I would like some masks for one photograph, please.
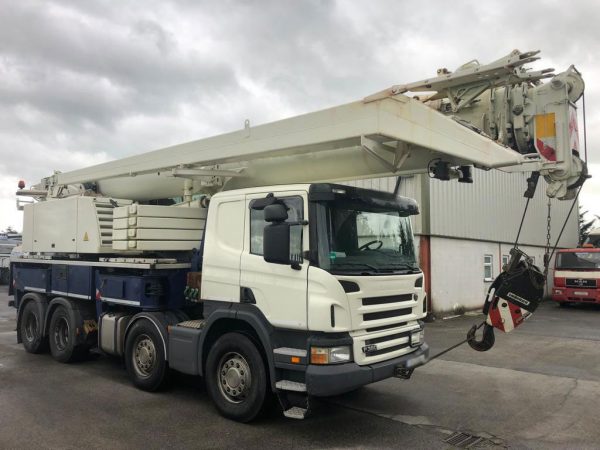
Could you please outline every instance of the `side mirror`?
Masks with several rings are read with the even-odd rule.
[[[280,222],[278,223],[272,223],[264,227],[263,234],[263,257],[266,262],[280,264],[290,264],[290,223]],[[267,212],[265,207],[265,218]]]
[[[264,221],[271,223],[285,222],[288,218],[287,209],[283,204],[279,203],[275,203],[264,207]]]
[[[300,269],[300,265],[303,261],[302,250],[302,224],[281,222],[276,222],[266,226],[263,231],[263,257],[266,262],[278,264],[290,265],[295,269]]]

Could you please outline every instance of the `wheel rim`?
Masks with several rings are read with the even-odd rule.
[[[249,365],[245,358],[237,352],[231,352],[224,355],[219,362],[217,372],[217,378],[219,381],[219,389],[223,397],[231,403],[241,403],[246,399],[251,387],[251,373]]]
[[[25,337],[28,342],[33,342],[37,336],[38,324],[37,318],[35,314],[31,313],[27,315],[25,323]]]
[[[67,347],[69,343],[69,325],[67,319],[64,317],[59,317],[55,325],[53,332],[54,342],[56,349],[60,351],[64,351]]]
[[[136,338],[134,344],[133,361],[133,365],[137,375],[143,378],[149,377],[152,373],[157,363],[156,348],[152,339],[147,334],[142,334]]]

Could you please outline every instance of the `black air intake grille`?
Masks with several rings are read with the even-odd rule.
[[[383,336],[378,338],[374,338],[365,340],[365,345],[375,344],[388,341],[402,338],[407,337],[410,335],[411,331],[405,331],[407,332],[398,333],[390,335]]]
[[[413,295],[409,293],[410,294],[405,294],[389,296],[363,298],[361,303],[365,306],[378,305],[401,302],[410,301],[413,299]]]
[[[410,345],[407,341],[407,343],[400,344],[395,346],[382,349],[369,351],[369,350],[365,351],[365,355],[368,357],[375,356],[377,356],[395,351],[408,347]]]
[[[365,321],[377,320],[402,316],[408,315],[412,313],[412,308],[405,308],[401,309],[379,312],[367,313],[362,316]]]
[[[577,279],[567,278],[566,281],[566,287],[575,288],[596,288],[596,280],[594,279]]]

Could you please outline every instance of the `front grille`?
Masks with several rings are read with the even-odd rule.
[[[360,292],[348,295],[351,301],[354,329],[352,333],[355,361],[360,365],[372,364],[405,355],[415,350],[410,344],[411,333],[420,328],[417,320],[421,315],[420,292],[414,291],[412,282],[393,290],[385,287],[361,286],[361,291],[371,293],[363,297]],[[377,296],[377,292],[383,294]]]
[[[597,284],[595,279],[583,279],[567,278],[566,281],[566,287],[575,288],[596,288]]]
[[[408,323],[406,322],[402,322],[400,323],[396,323],[389,325],[380,326],[376,327],[368,328],[366,330],[367,333],[370,333],[378,331],[382,331],[388,329],[401,327],[406,325]]]
[[[408,342],[394,346],[378,350],[366,351],[365,350],[365,354],[367,357],[378,356],[384,354],[390,353],[407,347],[410,345],[409,342]]]
[[[366,321],[385,319],[394,317],[407,315],[412,313],[412,308],[404,308],[400,309],[369,313],[365,313],[362,318]]]
[[[386,296],[363,298],[361,303],[365,306],[378,305],[402,302],[409,301],[413,299],[413,294],[403,294],[401,295]]]
[[[375,344],[405,337],[409,336],[410,332],[401,332],[403,333],[398,333],[390,335],[383,336],[378,338],[374,338],[365,340],[365,345]]]

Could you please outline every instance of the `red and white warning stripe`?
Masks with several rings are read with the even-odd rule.
[[[521,307],[517,306],[502,298],[496,297],[488,313],[488,316],[486,322],[490,325],[505,332],[509,332],[511,331],[522,323],[526,317],[527,311],[524,311]]]

